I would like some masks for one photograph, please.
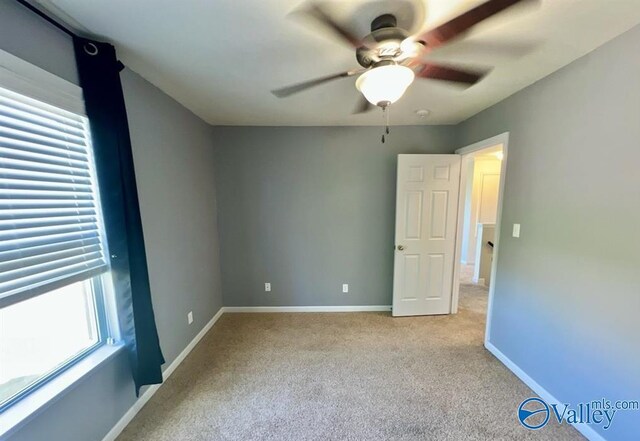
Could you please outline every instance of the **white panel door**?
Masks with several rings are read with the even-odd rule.
[[[393,316],[447,314],[451,313],[451,299],[453,283],[453,274],[461,159],[459,155],[398,155],[394,279],[393,304]]]

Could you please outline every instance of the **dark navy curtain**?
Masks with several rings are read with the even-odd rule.
[[[106,231],[114,286],[116,291],[120,325],[129,353],[137,395],[142,385],[162,383],[161,366],[164,360],[159,343],[152,304],[145,249],[125,102],[119,74],[123,66],[117,59],[114,46],[74,36],[74,45],[80,80],[84,95],[86,110],[90,125]]]

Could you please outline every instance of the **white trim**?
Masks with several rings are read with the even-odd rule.
[[[105,436],[102,441],[114,441],[142,408],[146,404],[163,384],[149,386],[130,408],[115,425]],[[186,347],[163,372],[163,381],[166,381],[170,376],[194,348],[197,344],[213,326],[225,311],[225,308],[221,308],[208,323],[203,328]]]
[[[467,265],[467,259],[462,263],[462,242],[464,226],[465,208],[465,204],[467,189],[468,162],[464,155],[462,155],[460,165],[460,177],[458,197],[458,207],[456,225],[456,234],[454,250],[453,285],[452,286],[451,304],[450,309],[452,315],[458,313],[459,296],[460,278],[461,264]]]
[[[60,108],[78,115],[86,115],[82,90],[80,86],[74,84],[20,58],[0,49],[0,87],[2,87],[44,103]]]
[[[491,147],[496,146],[500,144],[508,144],[509,136],[509,132],[505,132],[495,136],[455,150],[455,154],[464,155],[475,152]]]
[[[455,153],[460,154],[464,156],[496,145],[502,145],[503,155],[500,174],[500,182],[497,211],[496,220],[493,259],[491,267],[491,282],[489,287],[488,300],[485,335],[485,345],[489,340],[492,322],[493,302],[496,283],[496,276],[501,229],[504,197],[508,156],[509,131],[498,135],[456,150]],[[464,211],[464,198],[460,197],[459,205],[456,248],[454,264],[454,286],[452,296],[452,313],[456,313],[458,309],[459,293],[459,287],[460,283],[459,279],[461,246],[462,232],[464,223],[462,215]],[[461,170],[461,192],[466,190],[466,169],[463,162]]]
[[[547,403],[552,404],[564,404],[559,400],[557,399],[549,392],[534,380],[503,353],[487,340],[485,340],[485,347],[490,352],[524,383],[538,395],[543,400]],[[605,441],[607,440],[586,423],[574,423],[573,426],[590,441]]]
[[[272,306],[250,307],[223,307],[225,313],[236,313],[240,312],[247,313],[270,313],[293,312],[370,312],[386,312],[391,311],[391,305],[367,305],[361,306],[356,305],[352,306]]]

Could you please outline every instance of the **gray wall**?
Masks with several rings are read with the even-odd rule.
[[[502,230],[495,293],[491,342],[536,381],[562,402],[575,403],[601,398],[618,399],[640,399],[640,260],[638,253],[640,246],[640,58],[635,55],[640,44],[640,26],[532,86],[460,125],[461,144],[468,144],[510,130]],[[640,417],[637,412],[619,412],[611,428],[601,434],[611,440],[636,439],[640,431]],[[522,223],[521,237],[517,239],[510,236],[512,223]]]
[[[215,186],[213,174],[212,128],[130,70],[125,70],[122,75],[131,133],[154,308],[162,348],[167,361],[166,368],[222,306],[220,286],[216,217]],[[11,441],[84,441],[101,440],[136,400],[127,360],[124,351],[103,365],[13,435]],[[0,0],[0,48],[77,84],[77,77],[71,39],[11,0]],[[195,322],[189,327],[186,315],[192,309]]]
[[[173,360],[218,311],[222,305],[216,207],[216,192],[213,171],[212,131],[211,127],[135,73],[127,69],[121,74],[126,101],[131,134],[154,309],[163,352],[167,360]],[[194,321],[191,326],[187,321],[188,311],[193,311]]]
[[[78,78],[71,38],[56,28],[46,23],[42,19],[13,0],[0,0],[0,49],[13,54],[73,83],[78,84]]]
[[[219,206],[219,225],[222,259],[221,268],[225,306],[387,305],[391,304],[393,264],[396,156],[400,153],[451,153],[456,146],[453,126],[406,126],[393,128],[387,144],[380,144],[382,127],[215,127],[216,172]],[[341,283],[350,283],[350,293],[342,294]],[[272,292],[264,292],[264,282],[272,282]]]

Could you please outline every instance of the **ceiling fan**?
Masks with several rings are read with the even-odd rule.
[[[440,80],[457,83],[468,87],[477,83],[488,73],[487,69],[463,69],[434,63],[424,60],[425,56],[433,50],[446,44],[482,21],[515,5],[529,0],[488,0],[451,20],[435,28],[417,35],[411,35],[405,30],[398,27],[396,17],[391,14],[383,14],[374,19],[371,24],[371,33],[361,38],[335,20],[327,4],[314,2],[300,11],[324,24],[345,42],[355,49],[357,60],[361,67],[344,72],[307,81],[271,91],[275,96],[282,98],[337,79],[358,76],[355,86],[363,95],[354,113],[361,113],[378,106],[384,109],[401,98],[416,77],[425,79]]]

